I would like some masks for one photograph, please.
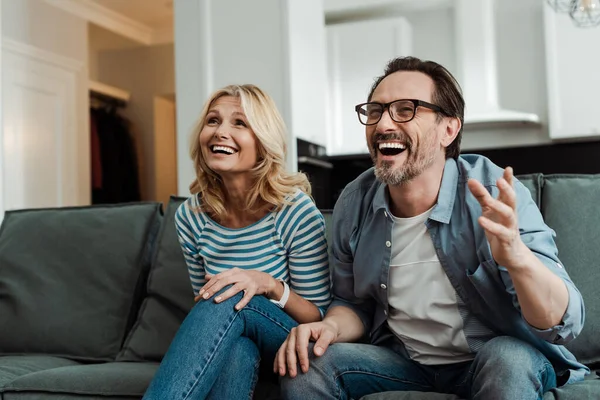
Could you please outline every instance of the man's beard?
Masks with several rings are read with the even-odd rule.
[[[426,169],[432,164],[435,158],[435,150],[425,142],[419,144],[421,146],[415,147],[408,136],[399,132],[389,134],[375,134],[371,146],[371,157],[375,166],[375,175],[378,180],[387,185],[398,186],[408,182],[420,175]],[[394,161],[382,161],[378,162],[379,151],[377,145],[379,140],[399,140],[406,144],[406,149],[403,151],[407,154],[404,164],[400,166],[394,167]]]

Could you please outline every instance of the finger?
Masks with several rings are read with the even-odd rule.
[[[286,364],[288,371],[289,376],[293,378],[296,376],[297,372],[296,341],[296,337],[297,329],[293,328],[288,337],[288,341],[287,346],[285,350]]]
[[[482,227],[487,233],[496,237],[502,241],[509,242],[513,240],[515,235],[514,234],[515,231],[499,223],[494,222],[488,218],[481,216],[478,220]]]
[[[248,304],[251,299],[252,299],[256,292],[256,291],[257,290],[248,288],[244,290],[244,295],[240,301],[236,304],[235,308],[236,310],[240,310]]]
[[[243,286],[238,283],[234,283],[231,287],[224,291],[218,294],[214,301],[218,303],[227,300],[241,291],[244,290]],[[219,287],[219,289],[214,292],[217,294],[220,289]]]
[[[203,287],[202,299],[208,299],[220,291],[222,288],[236,282],[229,276],[225,275],[217,274]]]
[[[516,193],[513,186],[509,182],[506,178],[501,178],[497,181],[497,185],[499,189],[499,193],[498,200],[502,201],[504,204],[508,205],[511,209],[516,210]]]
[[[483,206],[482,204],[482,211],[486,213],[485,216],[493,219],[497,222],[502,222],[502,224],[508,227],[512,227],[515,220],[515,210],[509,205],[499,200],[491,198],[492,199],[487,200]]]
[[[273,370],[275,374],[279,374],[280,376],[284,376],[286,372],[286,352],[288,341],[287,337],[286,339],[282,344],[276,354],[274,361]]]
[[[285,374],[285,369],[284,362],[285,364],[285,359],[283,355],[285,353],[282,349],[286,347],[287,345],[287,340],[282,343],[282,344],[275,356],[273,364],[273,373],[282,376]]]
[[[329,330],[324,330],[319,337],[316,342],[313,351],[316,356],[320,356],[323,355],[329,346],[334,340],[335,336],[333,332]]]
[[[309,366],[308,347],[311,336],[312,335],[310,327],[301,325],[296,328],[296,353],[298,357],[298,362],[300,365],[301,370],[305,373],[309,370]]]
[[[493,199],[489,192],[485,188],[480,182],[475,179],[469,179],[467,184],[469,189],[478,202],[483,206],[485,202],[489,199]]]
[[[514,179],[513,181],[514,173],[513,168],[511,167],[506,167],[504,171],[503,178],[507,181],[510,186],[513,186],[514,184]]]
[[[206,282],[205,283],[201,289],[198,294],[198,296],[202,296],[214,283],[213,278],[216,276],[211,274],[206,273],[204,277]]]

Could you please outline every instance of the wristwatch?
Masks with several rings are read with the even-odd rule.
[[[269,299],[272,302],[280,308],[284,308],[289,298],[290,292],[289,286],[288,285],[285,281],[280,279],[284,287],[284,291],[282,296],[280,300]]]

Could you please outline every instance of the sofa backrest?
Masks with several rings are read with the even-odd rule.
[[[43,354],[90,362],[113,361],[119,352],[124,339],[137,315],[147,276],[152,248],[162,221],[159,203],[133,203],[127,204],[10,211],[6,213],[0,231],[0,355]]]
[[[541,208],[545,221],[556,233],[555,241],[559,251],[558,255],[570,276],[584,298],[586,313],[585,325],[580,336],[567,345],[580,361],[588,365],[600,365],[600,296],[598,288],[600,284],[600,212],[597,207],[600,200],[600,175],[548,175],[543,177],[542,185]]]

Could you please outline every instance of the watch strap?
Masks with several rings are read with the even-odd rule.
[[[282,297],[278,300],[270,299],[270,301],[277,305],[279,307],[283,309],[287,303],[290,293],[290,289],[288,285],[285,281],[280,279],[284,287],[284,291]]]

